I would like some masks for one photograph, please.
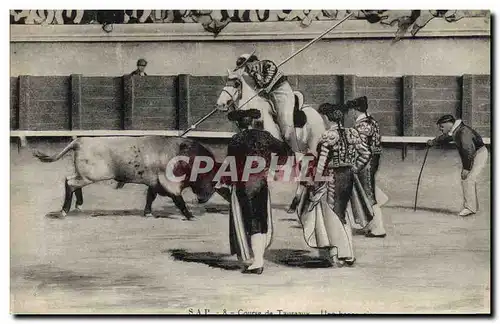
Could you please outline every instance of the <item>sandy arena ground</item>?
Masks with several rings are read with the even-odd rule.
[[[399,149],[385,150],[378,179],[380,186],[391,199],[383,209],[388,235],[384,240],[354,236],[357,264],[352,268],[325,268],[315,251],[306,246],[296,216],[287,214],[284,209],[289,202],[293,187],[276,184],[272,187],[274,227],[275,233],[274,242],[266,254],[265,272],[259,276],[241,274],[236,259],[228,255],[228,204],[216,195],[205,205],[190,205],[199,220],[195,222],[182,221],[179,212],[168,198],[157,198],[152,210],[162,218],[142,218],[146,187],[130,184],[119,190],[115,190],[113,181],[84,187],[84,213],[71,212],[65,220],[51,218],[50,214],[61,209],[65,176],[71,173],[72,154],[53,164],[44,164],[32,158],[30,149],[19,152],[11,147],[11,311],[17,313],[204,313],[207,308],[210,314],[254,312],[367,313],[489,313],[490,307],[490,166],[481,175],[478,187],[481,210],[477,215],[465,219],[457,216],[461,206],[460,161],[457,152],[433,149],[429,154],[421,185],[417,212],[412,212],[416,181],[424,153],[421,149],[402,162]],[[65,143],[53,144],[39,144],[35,146],[50,153],[61,149]]]

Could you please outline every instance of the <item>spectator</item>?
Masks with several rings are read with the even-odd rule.
[[[130,75],[147,76],[145,69],[147,65],[147,61],[146,60],[141,58],[137,62],[137,69],[133,71]]]

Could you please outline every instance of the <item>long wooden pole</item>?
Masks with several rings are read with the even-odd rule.
[[[424,158],[420,171],[417,182],[414,204],[414,212],[416,211],[417,205],[418,192],[421,178],[422,174],[426,161],[430,147],[431,146],[427,146],[426,152]]]
[[[218,111],[217,107],[216,109],[215,107],[211,112],[206,115],[199,120],[189,128],[183,132],[180,136],[182,137],[186,134],[192,130],[196,129],[197,126],[204,121],[214,114],[214,113]]]
[[[350,13],[338,22],[318,36],[309,42],[296,52],[294,53],[277,65],[278,69],[280,67],[305,50],[321,39],[327,34],[351,17],[355,13]],[[202,122],[212,115],[218,110],[216,108],[199,120],[189,128],[180,135],[183,136],[192,130],[196,129],[197,126]],[[236,109],[240,109],[253,99],[259,95],[264,89],[261,89]]]

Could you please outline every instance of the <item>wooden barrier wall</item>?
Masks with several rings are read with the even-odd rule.
[[[18,90],[19,86],[18,82],[18,78],[12,77],[10,79],[10,130],[19,129],[19,123],[18,125],[19,117],[19,101]]]
[[[71,108],[70,85],[70,77],[60,76],[53,76],[49,77],[39,76],[19,76],[19,128],[29,130],[66,130],[71,127],[70,106]]]
[[[327,102],[334,103],[338,103],[343,100],[342,85],[342,77],[333,75],[302,75],[298,76],[292,76],[289,78],[291,87],[295,90],[301,91],[304,95],[306,103],[314,106],[318,106],[323,103]]]
[[[366,96],[368,99],[369,111],[379,123],[384,136],[398,136],[403,135],[402,122],[402,113],[403,109],[402,100],[402,83],[401,78],[393,77],[350,77],[353,79],[352,92],[348,94],[347,99],[352,99],[353,97]]]
[[[123,91],[122,78],[90,77],[83,77],[80,75],[71,75],[72,120],[71,125],[72,129],[90,130],[95,129],[106,129],[113,130],[122,129],[122,117]]]
[[[185,76],[186,83],[182,85],[188,88],[186,99],[188,106],[187,114],[184,115],[183,123],[180,125],[180,129],[185,129],[207,114],[214,109],[218,97],[224,85],[225,81],[223,77],[217,76]],[[235,131],[236,129],[233,123],[226,118],[226,114],[221,113],[214,115],[200,124],[197,130],[204,131]]]
[[[171,76],[152,76],[147,78],[141,77],[124,77],[126,99],[123,106],[125,115],[124,118],[124,129],[137,130],[149,130],[176,129],[177,125],[177,77]]]
[[[409,111],[413,116],[412,120],[408,125],[413,125],[412,129],[406,129],[411,135],[418,136],[429,134],[436,129],[435,121],[444,114],[451,114],[455,116],[461,116],[461,77],[435,77],[431,78],[418,76],[405,78],[403,82],[408,82],[410,87]]]
[[[470,101],[465,101],[469,110],[465,111],[466,119],[468,123],[472,125],[479,133],[485,136],[491,136],[491,127],[490,129],[491,121],[491,90],[490,75],[483,75],[471,76],[473,75],[467,77],[470,81],[468,92],[463,96],[465,97],[469,96]]]
[[[225,79],[219,76],[192,76],[188,75],[162,76],[85,77],[81,75],[61,76],[27,76],[11,77],[10,92],[10,126],[12,130],[69,130],[73,129],[182,130],[188,127],[213,109]],[[439,116],[449,113],[461,118],[484,136],[489,137],[491,133],[491,106],[490,101],[491,84],[489,75],[437,76],[369,77],[360,77],[352,75],[293,75],[288,78],[292,87],[303,92],[306,103],[316,107],[325,102],[337,103],[360,96],[367,95],[369,102],[369,111],[380,123],[383,136],[434,136],[437,132],[435,122]],[[226,114],[214,115],[199,126],[198,130],[223,131],[235,131],[234,125],[226,119]]]

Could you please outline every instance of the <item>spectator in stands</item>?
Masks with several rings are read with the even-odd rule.
[[[137,69],[133,71],[130,75],[147,76],[145,69],[147,65],[147,61],[146,60],[141,58],[137,62]]]
[[[456,119],[451,115],[445,115],[438,119],[437,124],[443,134],[427,142],[428,146],[433,146],[437,144],[449,143],[454,141],[460,155],[462,163],[462,171],[461,175],[463,195],[463,209],[458,215],[464,217],[477,213],[478,205],[476,185],[476,181],[478,176],[486,164],[488,156],[488,152],[480,135],[470,127],[464,124],[461,119]]]

